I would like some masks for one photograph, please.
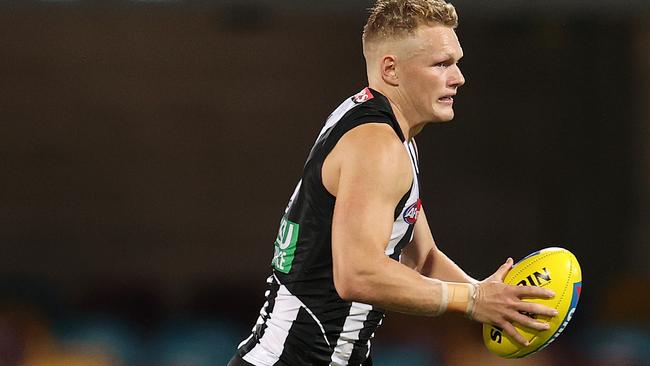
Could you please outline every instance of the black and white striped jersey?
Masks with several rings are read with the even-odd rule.
[[[386,245],[385,254],[398,261],[401,251],[412,239],[414,226],[420,208],[417,151],[414,141],[405,141],[387,98],[374,90],[367,88],[344,101],[328,118],[305,164],[302,177],[295,189],[283,216],[275,243],[272,264],[272,274],[267,281],[266,301],[251,335],[239,345],[238,354],[247,362],[260,366],[285,365],[295,366],[310,365],[361,365],[369,355],[371,338],[384,317],[384,311],[368,304],[343,301],[334,288],[331,244],[331,228],[335,199],[322,184],[321,171],[324,160],[345,133],[365,123],[385,123],[391,126],[402,141],[410,156],[414,178],[410,189],[395,208],[393,226],[390,240]]]

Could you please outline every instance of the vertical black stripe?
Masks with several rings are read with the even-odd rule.
[[[331,353],[331,347],[327,345],[319,326],[305,308],[301,307],[294,322],[293,322],[288,335],[284,344],[284,348],[279,360],[279,365],[287,364],[293,365],[327,366],[330,362],[329,354]]]
[[[415,171],[419,178],[419,163],[417,153],[415,148],[410,142],[407,149],[411,158],[413,167],[415,168]]]
[[[416,163],[419,163],[419,151],[417,145],[417,144],[414,138],[410,141],[412,141],[412,143],[416,157]]]
[[[413,185],[411,187],[401,199],[395,208],[394,215],[394,221],[396,221],[402,213],[402,212],[405,207],[407,201],[410,196]]]
[[[329,365],[330,359],[339,338],[343,330],[346,319],[349,315],[352,304],[339,298],[334,287],[332,279],[327,279],[324,284],[303,283],[313,288],[310,290],[303,288],[298,292],[304,293],[307,291],[321,291],[326,288],[329,288],[329,293],[325,295],[315,296],[296,296],[312,313],[321,323],[325,332],[324,336],[319,326],[310,315],[308,320],[302,322],[294,321],[289,337],[297,337],[305,342],[310,333],[314,333],[315,341],[308,346],[312,352],[315,352],[311,361],[313,365]],[[293,295],[293,289],[297,289],[298,283],[293,283],[289,289]],[[312,331],[303,334],[306,326],[312,328]],[[333,297],[335,297],[335,300],[327,300]],[[327,336],[327,342],[324,341]]]
[[[370,311],[367,318],[364,322],[363,327],[359,334],[359,340],[356,341],[349,361],[347,366],[362,366],[366,360],[366,355],[368,352],[368,341],[372,339],[373,334],[377,329],[384,316],[384,312],[376,310],[373,306],[373,310]]]
[[[270,318],[274,308],[275,302],[280,285],[275,280],[272,275],[267,281],[267,285],[269,293],[266,298],[267,306],[262,308],[260,312],[260,316],[263,320],[263,324],[257,324],[253,332],[253,337],[246,343],[240,347],[237,353],[242,357],[252,350],[257,345],[264,334],[267,327],[267,322]]]
[[[415,224],[410,224],[406,232],[394,249],[394,252],[390,255],[390,259],[391,258],[398,261],[402,250],[406,245],[410,242],[412,234],[414,230]]]

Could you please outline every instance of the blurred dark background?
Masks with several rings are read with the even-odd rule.
[[[365,86],[365,68],[359,39],[370,1],[84,1],[24,1],[0,1],[0,164],[4,173],[0,182],[0,365],[222,365],[253,325],[262,302],[277,226],[308,152],[326,117],[341,101]],[[492,273],[509,255],[516,259],[546,246],[564,246],[576,255],[582,266],[584,287],[577,314],[566,332],[546,351],[513,364],[601,364],[648,365],[650,339],[650,5],[647,1],[509,1],[491,2],[456,1],[461,23],[457,31],[466,56],[460,64],[467,81],[456,99],[455,122],[428,127],[419,137],[423,199],[438,246],[472,275],[481,279]],[[429,320],[391,314],[377,336],[377,365],[488,365],[501,363],[483,349],[479,324],[450,317]]]

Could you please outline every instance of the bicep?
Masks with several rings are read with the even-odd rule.
[[[365,174],[361,171],[347,173],[342,171],[332,222],[332,246],[335,264],[342,264],[346,261],[351,261],[353,265],[379,254],[383,255],[383,249],[389,240],[393,221],[392,212],[398,201],[385,194],[379,182],[373,182],[372,172],[365,172],[371,174]]]
[[[393,135],[383,136],[373,136],[376,130],[362,126],[344,136],[333,152],[346,158],[340,160],[340,165],[335,205],[332,222],[332,247],[335,281],[348,278],[362,272],[373,271],[375,264],[380,263],[384,256],[384,249],[389,240],[392,229],[394,210],[402,195],[407,191],[412,179],[405,151],[401,145],[395,146],[393,132],[389,131]],[[372,143],[373,137],[379,140]]]

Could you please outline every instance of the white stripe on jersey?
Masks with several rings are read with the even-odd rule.
[[[266,310],[269,305],[269,301],[265,301],[260,311],[260,314],[256,322],[251,331],[252,332],[250,336],[239,344],[237,350],[247,343],[254,336],[257,326],[263,324],[265,319],[268,315]],[[273,283],[274,276],[272,275],[267,278],[266,283],[269,284]],[[268,298],[271,291],[267,290],[264,296]]]
[[[339,122],[343,117],[349,111],[357,105],[349,98],[342,103],[331,113],[322,129],[321,130],[316,140],[317,142],[321,138],[324,133]]]
[[[264,366],[273,366],[279,359],[284,349],[284,345],[292,325],[296,319],[300,309],[304,308],[319,326],[326,343],[330,346],[329,340],[326,338],[324,329],[321,322],[317,319],[311,310],[287,289],[284,285],[280,284],[275,300],[274,306],[270,316],[267,321],[267,326],[257,345],[249,352],[243,356],[244,360],[255,365]],[[273,275],[278,284],[280,281]],[[245,343],[243,342],[240,347]]]
[[[344,325],[331,358],[330,366],[347,366],[354,347],[354,342],[359,339],[359,332],[363,329],[363,325],[372,309],[372,306],[367,304],[356,302],[352,302],[349,314],[346,318]]]
[[[289,211],[293,202],[297,196],[301,187],[302,183],[302,179],[300,179],[294,190],[288,203],[285,209],[285,213],[286,215]]]
[[[419,187],[417,162],[411,152],[412,146],[412,142],[406,141],[404,144],[410,157],[413,174],[413,181],[410,194],[400,214],[393,224],[390,240],[385,249],[385,254],[388,256],[394,254],[396,247],[406,233],[409,227],[409,225],[404,218],[405,211],[409,209],[412,204],[417,203],[419,196]],[[409,243],[412,239],[412,234],[409,240]]]
[[[254,333],[253,333],[252,334],[238,345],[237,349],[241,348],[244,345],[249,342],[254,335]],[[255,331],[255,327],[254,326],[253,331],[254,332]]]
[[[411,153],[411,160],[416,162],[415,164],[413,164],[416,173],[417,172],[419,175],[419,167],[417,163],[417,153],[417,149],[415,145],[414,141],[413,141],[407,145],[408,148]]]

